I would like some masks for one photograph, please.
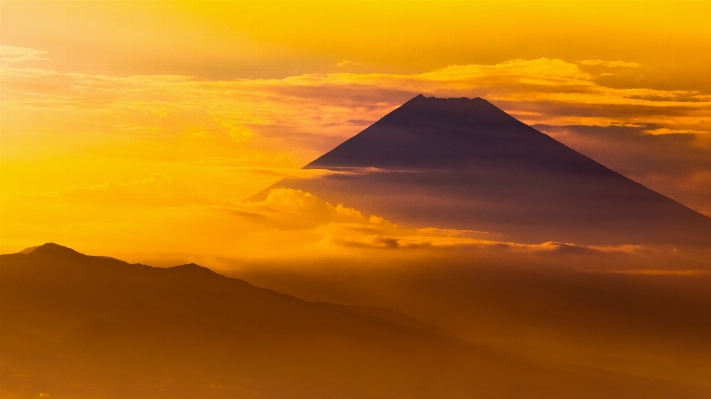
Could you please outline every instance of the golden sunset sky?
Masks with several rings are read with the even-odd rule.
[[[300,168],[419,93],[441,97],[483,97],[509,113],[609,167],[711,217],[711,2],[443,2],[326,2],[287,2],[1,1],[0,6],[1,71],[0,170],[0,252],[6,253],[47,242],[56,242],[87,253],[109,255],[132,261],[187,259],[199,253],[219,257],[275,257],[305,253],[340,254],[342,238],[366,240],[376,234],[439,246],[486,245],[492,238],[381,218],[298,191],[282,190],[257,203],[242,201],[284,177],[310,177]],[[367,231],[368,237],[352,237],[356,231]]]

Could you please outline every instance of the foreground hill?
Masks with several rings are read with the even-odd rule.
[[[273,186],[304,190],[333,203],[339,203],[395,221],[420,227],[430,226],[502,233],[509,240],[536,243],[554,241],[604,245],[636,244],[711,245],[711,219],[641,185],[613,171],[517,120],[482,98],[429,98],[419,95],[305,167],[340,172],[313,179],[287,179]]]
[[[242,280],[227,278],[195,264],[160,269],[110,258],[87,256],[52,243],[21,253],[0,256],[0,354],[0,397],[33,398],[46,393],[51,397],[90,398],[208,398],[212,397],[315,398],[466,398],[475,397],[498,398],[644,398],[703,397],[699,393],[667,381],[606,372],[527,359],[463,342],[427,325],[382,309],[364,309],[363,314],[346,307],[322,302],[309,302],[251,285]]]

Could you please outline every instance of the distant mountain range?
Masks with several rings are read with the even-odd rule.
[[[500,233],[508,240],[531,243],[553,241],[600,245],[649,244],[711,246],[711,218],[694,211],[615,172],[512,117],[482,98],[436,98],[419,95],[361,132],[309,164],[304,168],[331,170],[333,174],[311,179],[286,179],[252,198],[256,200],[264,197],[269,189],[283,187],[304,190],[333,203],[341,203],[406,225],[474,230]]]
[[[321,302],[309,302],[225,277],[194,264],[165,268],[155,268],[104,257],[88,256],[55,244],[46,244],[18,254],[0,255],[0,316],[0,396],[6,398],[352,398],[473,398],[565,398],[692,397],[682,388],[661,380],[619,374],[530,359],[468,343],[395,311],[380,308],[350,307]]]

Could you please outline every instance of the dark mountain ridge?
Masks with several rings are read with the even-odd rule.
[[[283,187],[305,190],[332,203],[340,203],[408,225],[486,231],[503,234],[505,239],[533,243],[555,241],[599,245],[647,244],[711,246],[711,219],[639,184],[615,172],[512,117],[482,98],[429,98],[419,95],[374,124],[304,167],[344,172],[311,179],[285,179],[269,189]],[[262,199],[268,190],[252,198]]]
[[[412,320],[382,309],[365,309],[365,315],[341,305],[305,301],[223,276],[193,264],[164,269],[123,262],[115,259],[85,255],[51,243],[26,253],[0,255],[0,354],[0,397],[27,398],[49,393],[50,397],[85,398],[197,398],[313,398],[468,397],[511,398],[567,397],[590,398],[624,398],[630,394],[648,398],[695,397],[688,387],[663,381],[528,359],[464,342]]]

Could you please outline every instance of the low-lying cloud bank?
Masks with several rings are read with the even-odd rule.
[[[385,219],[377,215],[370,215],[343,204],[332,204],[307,192],[283,188],[271,190],[263,200],[235,202],[214,197],[195,186],[161,176],[154,176],[125,184],[108,183],[90,187],[75,187],[46,195],[17,197],[13,199],[41,211],[42,215],[26,219],[27,228],[45,231],[53,241],[66,242],[81,236],[92,236],[100,246],[95,250],[78,247],[86,252],[117,253],[130,260],[141,260],[147,257],[170,256],[193,261],[194,257],[275,259],[294,258],[372,256],[374,251],[400,256],[445,256],[467,252],[580,255],[629,255],[650,253],[651,249],[638,246],[589,246],[563,242],[521,243],[504,241],[500,233],[471,230],[444,229],[433,226],[414,226]],[[125,243],[124,248],[103,249],[110,243]],[[43,224],[49,216],[57,219],[54,225]],[[68,216],[83,210],[81,217]],[[135,253],[126,255],[127,249]]]
[[[404,227],[375,215],[366,216],[360,211],[340,204],[334,205],[309,193],[298,190],[281,188],[270,191],[263,201],[240,203],[223,208],[237,217],[246,219],[253,223],[255,233],[265,229],[274,229],[294,232],[293,242],[299,242],[301,237],[310,236],[315,239],[305,244],[329,247],[336,247],[376,249],[475,248],[494,248],[519,252],[537,251],[563,253],[635,253],[648,250],[639,246],[587,246],[571,243],[549,242],[538,244],[527,244],[501,241],[498,233],[467,230],[443,229],[432,227]]]

